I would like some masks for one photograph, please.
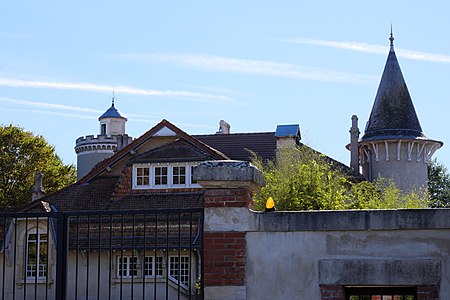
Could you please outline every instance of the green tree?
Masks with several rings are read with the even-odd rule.
[[[265,163],[256,158],[252,161],[263,173],[266,179],[266,186],[262,188],[260,192],[255,195],[255,209],[260,210],[264,209],[267,198],[272,197],[278,210],[318,210],[343,209],[346,207],[345,198],[348,182],[343,173],[333,169],[331,164],[326,160],[324,156],[305,146],[282,149],[278,150],[276,160]]]
[[[48,144],[46,140],[40,135],[37,136],[30,132],[25,131],[21,128],[13,125],[0,126],[0,208],[3,209],[20,206],[31,201],[31,192],[34,182],[34,176],[37,171],[41,171],[43,178],[43,185],[44,191],[48,194],[56,191],[76,181],[76,171],[74,165],[65,165],[56,153],[54,147]]]
[[[450,176],[446,167],[446,166],[439,162],[434,158],[430,163],[428,167],[428,184],[429,202],[429,206],[433,208],[446,208],[450,207]]]
[[[427,194],[422,191],[416,191],[404,192],[400,190],[392,180],[385,178],[379,178],[373,182],[364,181],[356,184],[353,184],[349,192],[348,201],[348,209],[387,209],[410,208],[423,208],[427,207],[427,201],[428,199]]]
[[[274,199],[277,210],[286,211],[311,210],[367,209],[424,208],[427,202],[426,196],[419,192],[404,193],[390,180],[381,178],[373,183],[364,181],[359,183],[353,183],[337,164],[323,155],[305,146],[283,149],[278,151],[276,160],[265,162],[255,157],[252,162],[263,172],[266,179],[266,185],[254,198],[254,209],[259,210],[264,210],[266,201],[270,196]]]

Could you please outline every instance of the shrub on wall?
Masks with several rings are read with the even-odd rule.
[[[268,197],[272,197],[275,202],[276,209],[282,211],[315,210],[367,209],[417,208],[426,206],[426,198],[423,193],[404,193],[389,179],[380,179],[373,183],[368,182],[352,183],[339,167],[323,155],[305,146],[299,146],[294,148],[287,148],[278,150],[276,160],[265,162],[255,156],[252,163],[261,170],[266,178],[266,185],[254,198],[254,209],[263,210]]]

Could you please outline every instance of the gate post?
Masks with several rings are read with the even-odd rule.
[[[57,221],[56,246],[56,292],[56,299],[66,299],[67,273],[67,257],[68,235],[67,231],[68,227],[68,220],[65,214],[61,212],[56,213]]]
[[[249,212],[248,208],[252,206],[253,193],[265,185],[265,180],[261,172],[248,162],[236,161],[209,161],[201,164],[194,169],[194,177],[204,189],[204,199],[205,214],[204,223],[204,286],[205,299],[246,299],[246,232],[249,226],[248,219]]]

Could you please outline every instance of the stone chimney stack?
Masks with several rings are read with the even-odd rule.
[[[44,196],[45,194],[42,184],[42,176],[41,172],[37,171],[35,174],[34,186],[32,190],[32,202],[38,200]]]
[[[226,121],[222,120],[221,120],[219,124],[219,130],[215,133],[218,134],[230,134],[230,126]]]
[[[360,130],[359,132],[358,123],[358,119],[356,115],[352,115],[352,125],[349,132],[350,132],[350,155],[351,153],[350,162],[350,167],[356,172],[354,173],[359,173],[359,143],[358,145]]]

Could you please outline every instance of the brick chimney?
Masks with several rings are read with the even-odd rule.
[[[350,163],[350,167],[357,173],[359,173],[359,143],[358,145],[359,136],[360,132],[358,126],[358,119],[356,115],[352,115],[352,125],[349,132],[350,132],[350,156],[351,154]]]

